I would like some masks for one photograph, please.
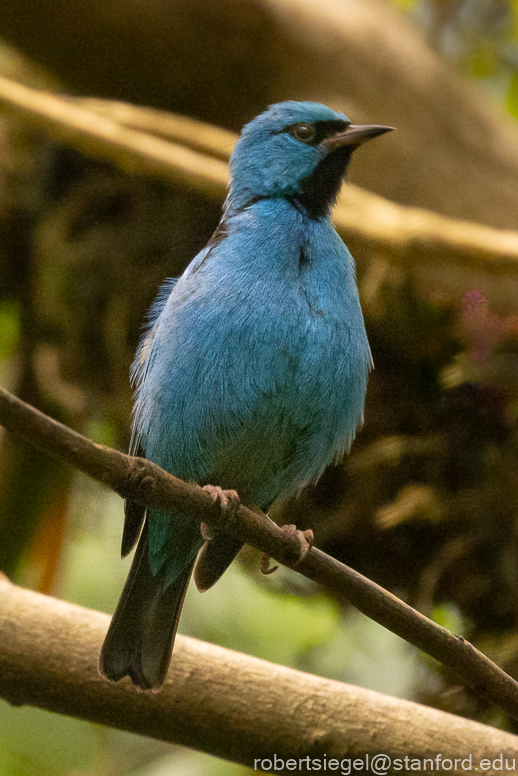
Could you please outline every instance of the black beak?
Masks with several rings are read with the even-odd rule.
[[[340,132],[322,141],[321,145],[329,152],[333,151],[344,146],[358,146],[372,139],[395,129],[394,127],[379,125],[355,125],[351,124],[342,132]]]

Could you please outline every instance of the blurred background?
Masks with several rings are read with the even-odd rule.
[[[504,229],[518,229],[518,0],[137,0],[3,0],[0,21],[0,75],[64,94],[122,100],[177,113],[235,131],[269,104],[284,99],[317,99],[345,112],[355,122],[390,124],[399,131],[355,155],[349,180],[395,202]],[[518,302],[499,294],[484,272],[463,264],[451,293],[415,283],[418,261],[398,265],[360,242],[355,248],[360,291],[376,368],[369,385],[364,426],[349,457],[285,509],[285,520],[315,531],[316,545],[378,582],[438,622],[467,638],[518,679]],[[0,113],[0,384],[97,441],[126,450],[131,412],[129,368],[149,306],[163,278],[177,275],[208,239],[219,220],[222,203],[150,176],[125,174],[112,165],[56,143],[4,109]],[[217,586],[203,596],[190,589],[180,624],[180,632],[293,667],[431,705],[518,733],[516,724],[472,694],[432,660],[287,569],[262,578],[256,553],[247,548]],[[19,583],[98,610],[113,611],[129,566],[119,555],[124,506],[117,496],[0,430],[0,570]],[[12,708],[0,701],[0,776],[236,776],[246,769],[190,751],[29,708]]]

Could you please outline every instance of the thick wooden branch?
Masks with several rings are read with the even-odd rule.
[[[410,702],[307,674],[179,635],[168,679],[160,694],[139,694],[126,679],[116,686],[101,679],[97,672],[98,653],[109,622],[108,616],[17,587],[0,574],[0,696],[17,705],[27,704],[200,750],[265,771],[280,772],[263,761],[275,758],[303,760],[296,773],[314,772],[316,759],[349,760],[385,754],[386,773],[408,772],[403,759],[426,758],[464,761],[464,770],[477,770],[484,759],[483,772],[495,776],[503,771],[492,763],[501,755],[510,762],[518,757],[518,738],[502,731]],[[395,758],[403,760],[399,768]]]
[[[377,622],[455,671],[461,680],[479,694],[518,719],[518,683],[469,643],[422,615],[381,587],[314,547],[305,553],[297,534],[288,536],[270,519],[241,505],[235,511],[223,513],[216,507],[210,495],[199,487],[179,480],[145,459],[132,457],[93,442],[52,419],[0,388],[0,424],[51,455],[58,456],[121,495],[138,502],[163,508],[177,507],[197,521],[235,533],[241,539],[313,581],[323,585]]]
[[[145,132],[135,130],[108,116],[102,116],[71,101],[48,92],[31,89],[8,79],[0,77],[0,101],[23,115],[34,125],[50,132],[57,141],[72,144],[83,153],[108,160],[131,172],[138,172],[157,175],[172,182],[185,185],[208,196],[220,196],[226,185],[228,175],[226,165],[220,160],[200,154],[189,148]]]
[[[120,0],[3,0],[0,27],[3,37],[59,77],[65,88],[76,94],[102,96],[170,110],[236,129],[270,103],[288,99],[316,99],[338,108],[358,122],[373,122],[396,126],[401,131],[354,159],[354,175],[365,187],[406,204],[414,204],[455,217],[466,218],[506,228],[515,226],[518,177],[518,135],[512,117],[506,116],[489,94],[460,78],[430,48],[395,3],[384,0],[220,0],[216,3],[205,0],[127,0],[120,14]]]
[[[518,232],[453,219],[423,209],[399,205],[348,183],[342,190],[340,202],[333,213],[336,227],[353,254],[359,258],[367,251],[409,275],[424,297],[457,299],[466,291],[475,288],[483,293],[494,307],[505,313],[516,311],[518,304]],[[192,120],[155,110],[109,101],[65,98],[43,91],[38,91],[0,77],[0,101],[61,142],[69,142],[83,152],[112,162],[129,171],[158,176],[164,180],[188,187],[210,197],[224,200],[229,173],[223,160],[228,159],[236,138],[233,133]]]

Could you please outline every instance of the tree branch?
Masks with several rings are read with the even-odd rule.
[[[208,196],[220,197],[225,188],[228,177],[227,166],[221,161],[145,132],[134,130],[107,116],[102,116],[75,103],[71,100],[43,91],[35,90],[0,76],[0,101],[24,116],[34,125],[49,132],[58,142],[71,143],[81,152],[113,162],[129,172],[137,172],[157,175],[168,181],[188,186]]]
[[[180,744],[253,767],[256,760],[302,758],[354,758],[383,753],[391,758],[447,758],[471,759],[475,770],[483,757],[491,761],[485,773],[495,776],[502,771],[490,765],[499,754],[511,761],[518,753],[518,738],[507,733],[407,701],[387,697],[375,692],[331,681],[178,635],[169,676],[160,694],[138,693],[127,680],[115,685],[102,680],[97,671],[98,654],[109,622],[109,616],[17,587],[0,574],[0,695],[16,705],[28,704],[173,743]],[[297,773],[311,773],[316,769],[303,763]],[[271,771],[266,763],[257,769]],[[389,766],[386,773],[400,772]]]
[[[132,457],[93,442],[52,419],[0,388],[0,423],[8,430],[48,453],[65,460],[83,472],[112,489],[124,498],[128,497],[137,502],[166,509],[175,507],[199,522],[232,532],[241,539],[313,581],[325,586],[336,595],[352,604],[360,611],[450,668],[478,694],[497,705],[518,720],[518,683],[469,643],[433,622],[373,582],[314,547],[305,553],[297,534],[288,536],[270,519],[241,505],[235,511],[223,513],[215,505],[210,495],[199,487],[179,480],[145,459]]]
[[[119,0],[52,0],[2,0],[1,35],[60,78],[66,89],[77,94],[90,94],[160,107],[236,129],[268,104],[287,99],[317,99],[347,113],[357,122],[373,121],[398,127],[400,131],[354,159],[354,172],[366,187],[391,198],[444,213],[507,228],[516,222],[516,193],[518,182],[518,136],[514,120],[476,83],[459,78],[432,50],[396,4],[385,0],[246,0],[220,0],[215,4],[202,0],[128,0],[121,15]]]

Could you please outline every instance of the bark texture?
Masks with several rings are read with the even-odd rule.
[[[2,575],[0,589],[0,695],[15,705],[28,704],[190,747],[253,767],[255,759],[289,758],[352,758],[383,753],[391,758],[436,758],[471,758],[475,768],[484,757],[492,762],[497,757],[518,760],[518,739],[512,735],[420,705],[313,676],[179,635],[169,677],[160,695],[138,693],[129,683],[107,684],[97,673],[98,654],[109,620],[108,616],[14,586]],[[497,774],[501,771],[491,766],[484,773]],[[391,766],[387,773],[400,772]],[[301,768],[300,774],[315,770]]]

